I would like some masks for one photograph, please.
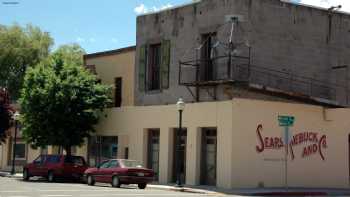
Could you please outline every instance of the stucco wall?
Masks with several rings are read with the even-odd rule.
[[[284,169],[284,147],[278,150],[266,149],[260,153],[256,150],[256,146],[261,146],[258,136],[256,132],[259,124],[263,126],[261,133],[263,137],[283,137],[283,128],[278,125],[278,115],[287,115],[296,117],[294,124],[290,129],[293,136],[303,132],[316,132],[319,140],[324,135],[326,135],[327,148],[321,148],[324,155],[324,161],[321,157],[318,151],[316,153],[306,157],[301,157],[305,147],[315,143],[306,142],[293,146],[294,159],[292,161],[290,151],[288,157],[288,185],[291,187],[337,187],[348,188],[348,184],[349,166],[348,161],[349,157],[348,142],[348,137],[350,124],[346,119],[350,114],[350,109],[327,109],[310,105],[290,104],[286,104],[275,102],[266,102],[250,100],[240,100],[237,102],[233,102],[233,126],[233,158],[237,158],[237,162],[233,162],[233,186],[238,187],[257,187],[261,181],[265,187],[283,187],[285,182]]]
[[[128,50],[128,51],[115,54],[107,54],[109,55],[87,57],[85,60],[87,65],[95,65],[96,71],[98,76],[103,84],[111,85],[113,88],[113,99],[114,97],[114,92],[115,78],[122,77],[122,106],[129,106],[134,105],[134,70],[135,50]]]
[[[252,49],[251,64],[265,67],[288,73],[283,77],[303,76],[317,79],[329,85],[336,83],[344,88],[327,88],[315,84],[310,88],[308,83],[295,83],[292,87],[288,82],[296,82],[292,80],[283,82],[279,79],[274,81],[275,85],[280,87],[287,91],[292,89],[301,93],[310,92],[317,94],[328,95],[342,104],[346,104],[345,100],[345,79],[350,69],[342,69],[332,70],[332,66],[348,65],[350,61],[349,51],[350,47],[350,34],[348,33],[350,21],[349,15],[337,13],[331,13],[325,10],[286,3],[276,0],[202,0],[201,2],[152,14],[142,15],[137,18],[137,40],[135,98],[136,105],[157,105],[175,103],[180,95],[187,101],[193,101],[192,97],[186,88],[178,85],[179,61],[195,60],[194,49],[201,45],[201,34],[216,31],[218,27],[225,23],[225,15],[242,15],[244,19],[237,29],[241,32],[235,39],[240,39],[248,42]],[[170,77],[170,88],[151,94],[138,91],[138,64],[140,47],[144,44],[151,44],[163,39],[171,40]],[[218,36],[222,42],[229,40],[230,24],[218,30]],[[217,91],[219,100],[226,100],[230,99],[224,92],[220,86]],[[205,90],[200,91],[202,101],[212,100]],[[251,76],[251,80],[257,77],[267,80],[266,76]],[[254,98],[254,95],[245,95],[246,98]]]
[[[322,136],[326,135],[326,147],[321,146],[325,161],[318,152],[302,158],[303,148],[314,143],[306,142],[293,146],[294,160],[288,154],[288,186],[293,187],[331,187],[348,188],[348,129],[350,125],[347,120],[350,114],[349,109],[327,109],[313,105],[293,104],[245,99],[234,99],[229,101],[187,104],[184,113],[183,124],[187,129],[186,168],[186,184],[198,185],[200,173],[200,128],[207,127],[217,127],[217,186],[224,188],[252,188],[260,186],[271,187],[283,187],[285,182],[284,171],[284,149],[266,149],[260,153],[255,148],[260,145],[257,129],[258,125],[262,124],[263,128],[261,132],[262,137],[281,137],[283,128],[278,126],[278,115],[289,115],[295,117],[295,122],[291,129],[292,135],[296,135],[302,132],[316,132],[319,141]],[[164,106],[130,107],[107,109],[108,118],[103,118],[97,128],[99,135],[109,135],[128,136],[129,158],[140,160],[145,164],[147,160],[146,148],[147,144],[146,130],[150,128],[160,128],[160,160],[159,183],[167,183],[171,180],[173,157],[173,140],[172,129],[178,126],[178,113],[175,105],[162,105]]]

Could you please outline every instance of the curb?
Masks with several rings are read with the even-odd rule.
[[[153,185],[152,186],[148,186],[148,188],[160,190],[165,190],[169,191],[182,192],[190,193],[203,194],[220,195],[222,195],[222,193],[210,191],[197,189],[188,188],[184,187],[180,188],[169,186],[165,187]]]

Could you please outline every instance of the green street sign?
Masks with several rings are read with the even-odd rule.
[[[296,117],[290,116],[278,116],[279,126],[285,126],[283,127],[289,126],[293,126],[295,118]]]

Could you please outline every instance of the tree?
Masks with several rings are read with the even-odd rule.
[[[23,82],[24,75],[27,68],[32,67],[37,64],[44,59],[48,57],[50,48],[53,44],[53,41],[48,32],[43,32],[37,27],[28,24],[25,28],[18,25],[6,26],[0,25],[0,80],[0,87],[4,87],[8,89],[10,95],[12,100],[16,100],[19,96],[20,90],[22,86]]]
[[[35,147],[43,147],[50,145],[62,146],[70,156],[71,152],[71,146],[79,146],[83,144],[85,138],[89,137],[91,133],[95,131],[94,126],[98,121],[99,117],[110,102],[110,87],[98,83],[97,77],[82,66],[83,61],[82,57],[84,51],[78,45],[67,45],[60,48],[51,55],[49,59],[32,68],[28,69],[25,78],[20,100],[21,108],[22,131],[25,139]]]
[[[6,89],[0,87],[0,144],[5,141],[6,137],[7,137],[6,132],[11,126],[12,124],[12,116],[14,111],[11,107],[10,104],[9,97],[8,93]]]

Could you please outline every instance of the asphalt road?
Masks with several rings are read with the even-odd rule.
[[[98,184],[98,183],[94,186],[89,186],[85,184],[60,182],[58,183],[49,183],[44,180],[32,180],[28,182],[23,181],[19,179],[4,177],[0,177],[0,197],[108,197],[131,196],[167,196],[171,197],[182,196],[186,196],[190,197],[195,196],[216,196],[214,195],[210,195],[189,193],[172,191],[166,190],[150,189],[150,188],[143,190],[139,189],[135,186],[122,186],[122,188],[113,188],[107,184]]]

